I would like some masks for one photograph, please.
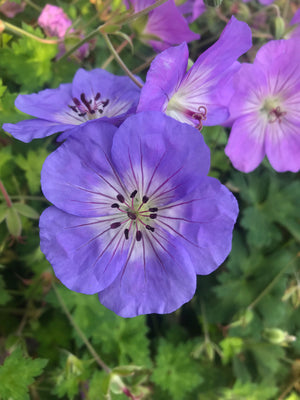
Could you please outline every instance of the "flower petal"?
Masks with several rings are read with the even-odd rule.
[[[138,107],[138,111],[150,110],[165,111],[168,101],[179,86],[186,72],[189,54],[187,44],[183,42],[181,45],[169,48],[157,56],[153,61],[147,74],[146,82],[141,91],[141,93]]]
[[[150,234],[145,236],[138,244],[142,248],[140,257],[131,259],[123,265],[120,273],[114,282],[107,288],[99,293],[99,299],[101,303],[122,317],[133,317],[141,314],[158,313],[160,314],[173,312],[179,307],[191,299],[195,291],[196,285],[196,275],[188,253],[184,248],[178,247],[177,239],[166,233],[165,234],[165,239],[158,239],[159,243],[151,238]],[[143,250],[145,253],[145,258],[143,255]]]
[[[125,249],[114,252],[118,242],[118,237],[109,247],[108,245],[111,240],[111,230],[101,234],[105,229],[101,223],[97,218],[80,218],[64,212],[52,206],[46,209],[41,216],[40,221],[40,229],[41,249],[44,254],[53,267],[56,275],[66,287],[74,291],[87,294],[94,294],[107,287],[116,277],[126,259],[127,253]]]
[[[30,119],[21,121],[15,124],[5,123],[2,128],[11,134],[15,138],[26,143],[30,142],[34,139],[43,138],[51,135],[55,133],[61,132],[67,129],[70,129],[74,127],[74,125],[70,125],[60,124],[56,122],[39,119]]]
[[[46,198],[63,211],[80,216],[93,217],[107,214],[111,204],[115,202],[118,191],[112,187],[113,181],[119,190],[120,186],[109,163],[111,145],[113,136],[117,128],[110,124],[108,124],[98,121],[72,129],[72,134],[64,144],[46,158],[41,175],[41,183],[43,192]],[[112,182],[111,185],[107,182]]]
[[[225,149],[225,153],[230,159],[234,167],[239,170],[245,172],[250,172],[258,166],[264,157],[265,153],[264,143],[267,119],[260,117],[258,113],[249,113],[236,120],[233,124],[227,145]]]

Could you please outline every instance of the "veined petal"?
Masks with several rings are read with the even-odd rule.
[[[159,192],[163,192],[171,186],[173,196],[178,199],[194,188],[200,176],[208,174],[209,165],[209,151],[204,142],[202,135],[194,128],[181,123],[158,112],[140,112],[126,120],[120,127],[116,133],[112,148],[112,158],[122,180],[131,187],[138,184],[137,190],[149,196],[160,188]],[[190,163],[185,163],[188,158]],[[163,130],[164,135],[160,134]]]
[[[266,150],[266,154],[272,166],[276,171],[281,172],[289,171],[294,172],[298,172],[300,169],[300,122],[296,124],[292,122],[287,118],[283,118],[281,122],[269,123],[266,130],[266,141],[265,146]]]
[[[122,269],[115,281],[107,288],[99,293],[99,299],[101,303],[122,317],[133,317],[141,314],[158,313],[160,314],[172,312],[191,299],[195,291],[196,285],[196,275],[189,255],[184,248],[178,248],[177,244],[177,239],[166,232],[163,239],[161,238],[154,240],[149,233],[139,244],[140,246],[141,257],[130,259],[122,267]]]
[[[94,123],[86,124],[73,130],[70,138],[54,152],[48,156],[44,164],[41,175],[41,183],[43,192],[46,198],[63,211],[79,216],[90,217],[105,215],[109,214],[110,209],[112,213],[111,205],[115,202],[120,189],[120,185],[110,164],[110,153],[113,136],[117,128],[110,124],[107,124],[100,121],[95,121]]]
[[[67,129],[73,128],[73,125],[60,124],[56,122],[39,119],[30,119],[28,120],[24,120],[14,124],[7,123],[3,125],[3,129],[10,133],[13,137],[23,142],[27,143],[34,139],[42,138],[46,137],[55,133],[61,132]]]
[[[94,294],[107,287],[116,277],[126,259],[128,249],[122,248],[117,246],[119,240],[118,236],[113,242],[112,240],[115,233],[108,229],[109,223],[101,223],[101,219],[97,218],[85,218],[77,217],[62,211],[53,206],[46,209],[41,216],[40,221],[40,227],[41,249],[44,254],[53,267],[56,275],[66,287],[74,291],[87,294]]]
[[[261,117],[258,113],[254,113],[247,114],[237,119],[233,124],[227,145],[225,149],[225,153],[229,158],[235,168],[244,172],[250,172],[258,166],[264,157],[265,153],[265,148],[264,143],[267,123],[267,118]]]
[[[165,111],[168,102],[173,94],[179,86],[186,72],[188,60],[188,48],[186,43],[182,43],[181,45],[169,48],[157,56],[153,61],[147,74],[146,82],[142,89],[138,107],[138,111],[150,110]]]

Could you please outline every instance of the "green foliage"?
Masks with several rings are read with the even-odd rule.
[[[17,348],[5,360],[3,366],[0,366],[0,396],[2,400],[29,400],[28,387],[34,382],[34,378],[40,375],[47,363],[47,360],[41,359],[34,359],[23,357],[21,349]]]

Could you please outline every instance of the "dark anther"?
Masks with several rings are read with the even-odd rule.
[[[133,220],[136,220],[137,218],[136,214],[132,212],[128,211],[130,212],[127,212],[128,217]]]
[[[74,96],[73,101],[76,106],[80,106],[81,105],[80,101],[76,98]]]
[[[152,219],[156,219],[157,218],[157,214],[150,214],[150,218]]]
[[[158,208],[154,207],[153,208],[149,208],[149,210],[147,211],[152,212],[157,212],[158,210]]]
[[[80,98],[82,102],[87,108],[90,114],[91,112],[92,114],[92,110],[90,104],[87,100],[84,93],[83,92],[80,96]]]
[[[151,230],[149,231],[154,232],[155,228],[154,230],[154,227],[149,226],[151,225],[146,225],[146,229]]]
[[[96,101],[100,99],[101,95],[99,92],[98,92],[95,97],[94,100]]]
[[[129,236],[129,229],[126,228],[124,231],[125,239],[128,240]]]
[[[115,222],[110,225],[111,229],[115,229],[121,226],[121,223],[119,222]]]
[[[104,109],[108,104],[109,102],[109,99],[108,99],[104,101],[102,101],[102,105]]]
[[[113,208],[119,208],[119,204],[118,203],[114,203],[110,206]]]
[[[82,117],[86,115],[86,112],[85,112],[78,114],[80,117]]]
[[[137,192],[137,190],[135,190],[131,193],[130,198],[134,198],[136,196]]]
[[[136,240],[139,241],[142,239],[142,232],[138,230],[136,232]]]
[[[118,194],[117,197],[118,201],[122,203],[126,202],[125,201],[124,196],[120,194]]]
[[[70,108],[76,113],[78,112],[76,106],[70,105],[67,106]]]
[[[103,112],[103,110],[102,109],[98,109],[98,111],[101,115]]]
[[[148,196],[144,195],[142,199],[143,203],[147,203],[149,199]]]

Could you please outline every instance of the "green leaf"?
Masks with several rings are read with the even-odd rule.
[[[237,337],[228,337],[224,339],[218,344],[221,346],[223,352],[222,361],[226,365],[234,356],[239,354],[242,351],[243,347],[243,341],[241,338]]]
[[[18,213],[15,209],[14,207],[10,207],[9,209],[8,207],[6,219],[7,228],[10,234],[15,237],[19,237],[21,234],[22,229],[22,225],[20,217]]]
[[[5,359],[4,363],[0,368],[0,398],[3,400],[29,400],[28,390],[28,386],[34,382],[34,378],[41,374],[48,361],[44,359],[34,359],[22,357],[22,351],[18,348],[9,356]]]
[[[28,218],[34,219],[38,219],[40,215],[39,214],[38,212],[37,212],[31,207],[25,204],[21,203],[14,203],[14,207],[18,212],[20,214]]]
[[[181,343],[176,346],[163,339],[160,342],[156,359],[156,367],[151,377],[154,382],[171,395],[172,400],[180,400],[184,399],[186,394],[196,388],[203,380],[200,374],[196,362],[191,358],[190,354],[192,350],[192,343]]]

